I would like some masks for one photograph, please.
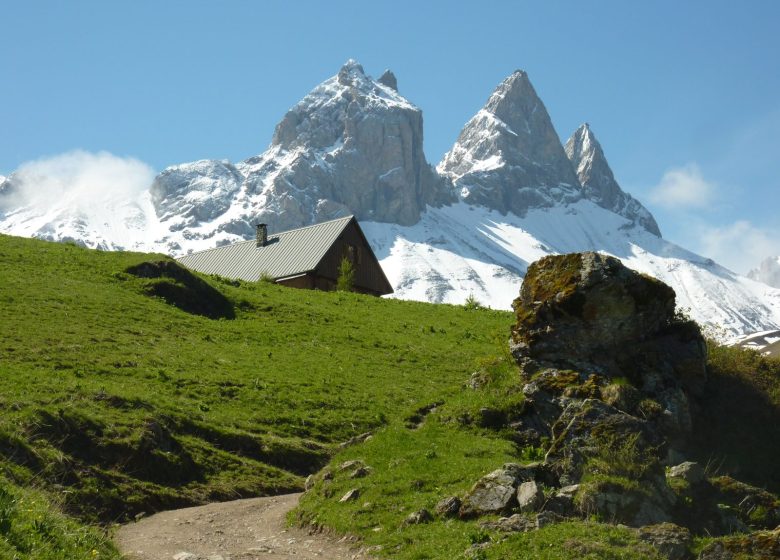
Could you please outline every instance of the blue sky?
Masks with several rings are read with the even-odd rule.
[[[495,86],[517,67],[527,70],[563,141],[582,122],[588,121],[602,144],[620,184],[654,211],[665,237],[743,272],[769,253],[780,254],[780,160],[776,133],[780,128],[780,1],[718,2],[490,2],[336,2],[195,2],[3,1],[0,6],[3,24],[0,72],[0,174],[7,174],[25,162],[78,149],[136,158],[156,169],[201,158],[242,159],[263,151],[284,112],[349,58],[356,58],[375,77],[388,67],[398,76],[400,92],[424,110],[426,156],[434,165],[452,144],[462,126],[486,100]]]

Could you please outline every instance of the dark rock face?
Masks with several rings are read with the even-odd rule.
[[[565,145],[565,152],[575,169],[585,197],[602,207],[625,217],[661,238],[661,233],[653,216],[642,204],[620,188],[607,161],[601,146],[586,122],[574,132]]]

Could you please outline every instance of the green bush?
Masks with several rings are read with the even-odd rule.
[[[336,291],[345,291],[350,292],[354,290],[355,272],[354,266],[351,260],[345,256],[342,259],[339,266],[339,272],[336,285]]]

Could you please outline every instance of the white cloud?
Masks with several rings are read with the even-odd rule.
[[[759,228],[744,219],[728,225],[719,227],[707,226],[699,226],[699,233],[700,247],[699,252],[713,259],[717,262],[737,272],[744,274],[753,268],[757,267],[761,261],[770,256],[780,255],[780,231],[772,228]]]
[[[13,174],[13,194],[3,197],[2,205],[7,209],[23,206],[32,206],[41,211],[55,207],[65,207],[75,211],[88,211],[104,206],[111,206],[120,200],[133,200],[151,185],[155,174],[152,168],[137,159],[120,157],[104,151],[94,153],[77,150],[50,157],[43,158],[22,164]]]
[[[704,178],[699,167],[696,163],[690,163],[685,166],[668,170],[663,176],[660,182],[650,193],[650,198],[652,202],[669,209],[702,208],[708,207],[716,192],[716,186]]]

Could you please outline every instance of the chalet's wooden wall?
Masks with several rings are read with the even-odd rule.
[[[278,284],[283,285],[289,287],[305,289],[314,289],[315,287],[313,276],[305,275],[300,276],[288,279],[277,281]]]
[[[357,253],[356,262],[353,262],[355,270],[355,285],[356,291],[378,295],[386,293],[388,288],[381,268],[375,259],[371,257],[371,250],[358,230],[354,223],[350,223],[325,256],[316,272],[318,277],[331,280],[335,283],[338,277],[340,264],[343,257],[348,255],[348,245],[356,247]]]

